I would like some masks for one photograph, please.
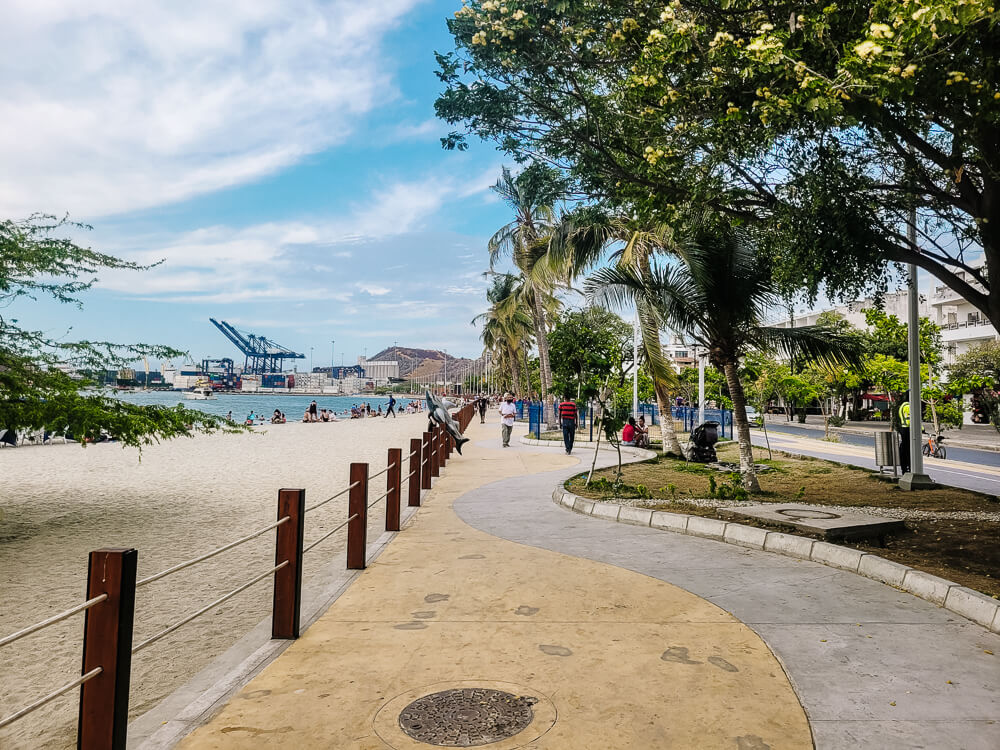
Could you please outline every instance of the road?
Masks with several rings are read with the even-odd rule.
[[[948,459],[978,465],[1000,467],[1000,452],[959,447],[949,444],[946,433],[944,444],[947,449]],[[822,440],[824,434],[823,426],[816,425],[799,425],[793,426],[769,421],[767,425],[768,434],[773,434],[777,432],[793,435],[800,435]],[[842,443],[869,448],[869,454],[873,454],[874,448],[874,436],[857,434],[837,431],[837,435]]]
[[[874,438],[866,436],[841,434],[839,443],[826,442],[820,439],[805,436],[806,431],[794,427],[778,430],[768,424],[768,437],[772,448],[792,453],[811,456],[870,469],[876,469],[874,462]],[[960,450],[963,457],[972,454],[975,462],[950,457],[954,454],[949,447],[947,460],[924,458],[925,472],[935,481],[947,485],[1000,496],[1000,465],[995,461],[997,454],[969,449],[955,449],[956,455]],[[752,440],[755,446],[765,447],[765,436],[761,430],[752,430]],[[985,463],[984,458],[991,458],[993,463]],[[822,429],[815,431],[822,437]]]

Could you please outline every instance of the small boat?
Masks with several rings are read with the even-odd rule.
[[[206,400],[215,399],[216,397],[210,384],[199,383],[190,391],[184,393],[186,399],[193,400]]]

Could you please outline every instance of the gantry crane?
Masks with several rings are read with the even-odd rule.
[[[210,318],[210,322],[222,332],[245,356],[244,374],[250,374],[261,375],[267,373],[279,373],[284,371],[284,361],[290,359],[305,359],[305,354],[297,353],[262,336],[240,331],[225,321],[220,321]]]

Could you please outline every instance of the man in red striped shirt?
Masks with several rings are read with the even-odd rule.
[[[568,393],[559,405],[558,410],[562,428],[564,445],[567,455],[571,454],[573,448],[578,416],[578,411],[576,403],[571,400]]]

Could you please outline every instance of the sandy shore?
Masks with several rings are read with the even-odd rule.
[[[32,446],[0,450],[0,635],[5,635],[83,601],[88,551],[106,546],[137,548],[139,578],[229,542],[275,520],[278,488],[305,487],[309,505],[347,486],[349,462],[369,461],[374,473],[384,467],[388,447],[408,448],[410,437],[418,437],[427,424],[424,415],[404,415],[399,418],[261,427],[254,434],[202,436],[168,442],[139,452],[113,444]],[[266,580],[136,655],[132,666],[131,716],[146,712],[269,614],[272,588]],[[134,642],[141,641],[273,565],[273,532],[228,552],[138,590]],[[3,648],[0,654],[0,717],[8,714],[79,675],[83,614]],[[75,746],[77,703],[72,693],[0,732],[2,748],[69,748]],[[307,543],[346,519],[345,496],[306,516]],[[344,555],[344,530],[306,555],[304,582],[314,582],[322,563]],[[384,509],[380,504],[372,510],[369,539],[384,529]],[[381,476],[372,482],[381,495],[385,480]]]

